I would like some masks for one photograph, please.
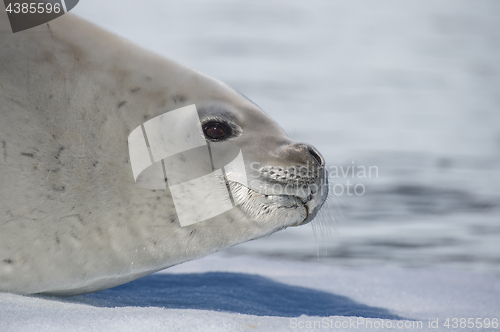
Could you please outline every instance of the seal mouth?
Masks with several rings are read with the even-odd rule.
[[[235,193],[244,193],[244,195],[238,195],[234,196],[235,204],[242,212],[258,221],[260,220],[272,222],[276,222],[281,225],[281,228],[292,226],[298,226],[306,224],[313,220],[326,199],[327,193],[312,186],[308,187],[308,195],[285,194],[274,194],[262,192],[237,182],[229,181],[229,184]],[[324,180],[319,182],[323,183],[320,187],[328,187],[323,185]]]
[[[262,195],[266,198],[270,198],[269,204],[273,204],[276,201],[290,200],[294,202],[294,208],[298,209],[303,216],[300,220],[290,221],[289,226],[297,226],[305,224],[312,221],[328,196],[328,174],[325,167],[316,165],[308,165],[300,165],[284,167],[280,166],[265,166],[260,168],[255,174],[254,180],[250,181],[248,189],[253,191],[257,195]]]

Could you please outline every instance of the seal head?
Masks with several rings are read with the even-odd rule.
[[[285,227],[302,225],[312,220],[323,203],[327,194],[324,160],[316,149],[309,145],[291,140],[277,123],[252,102],[222,82],[145,50],[70,14],[65,15],[47,24],[12,35],[5,13],[0,13],[0,208],[0,291],[70,295],[91,292],[115,286],[168,267],[270,234]],[[197,109],[203,137],[210,147],[214,163],[228,164],[225,155],[232,160],[241,150],[247,181],[240,180],[228,170],[228,189],[232,194],[234,208],[200,222],[181,227],[171,190],[143,189],[135,183],[130,160],[128,137],[134,129],[151,119],[179,108],[195,104]],[[199,197],[209,199],[213,192],[205,189]],[[221,159],[215,157],[221,151]]]

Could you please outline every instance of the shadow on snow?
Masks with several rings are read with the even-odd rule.
[[[284,284],[262,276],[237,273],[215,272],[196,274],[170,274],[162,273],[150,275],[120,286],[94,293],[64,298],[67,301],[87,304],[100,307],[123,307],[127,306],[142,307],[156,307],[178,309],[192,309],[228,312],[260,316],[296,317],[301,315],[325,317],[330,316],[354,316],[370,318],[393,319],[405,319],[390,313],[387,309],[370,306],[356,302],[347,297],[333,294],[318,290]]]

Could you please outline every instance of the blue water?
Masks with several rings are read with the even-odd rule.
[[[322,217],[323,223],[315,222],[316,237],[310,226],[286,230],[269,237],[234,247],[220,255],[262,255],[289,259],[318,260],[323,263],[354,266],[381,265],[432,267],[448,267],[500,273],[500,60],[500,2],[494,0],[402,1],[302,1],[280,0],[254,1],[168,1],[152,0],[142,2],[85,0],[72,11],[142,46],[224,81],[252,99],[281,124],[292,138],[314,144],[323,154],[330,168],[377,167],[377,174],[370,177],[346,176],[330,177],[331,185],[363,184],[363,195],[331,195]]]

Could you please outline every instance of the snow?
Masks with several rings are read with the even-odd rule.
[[[387,324],[422,322],[423,331],[429,330],[428,323],[438,318],[441,330],[446,318],[500,318],[500,278],[491,275],[440,269],[431,270],[391,268],[341,268],[328,266],[318,263],[288,262],[244,256],[232,258],[213,255],[203,259],[186,263],[115,288],[91,294],[62,298],[46,296],[23,296],[11,294],[0,294],[0,322],[3,331],[191,331],[298,331],[298,325],[316,321],[335,325],[344,322],[356,322],[356,330],[373,330],[362,325],[360,318],[370,318],[372,323]]]

